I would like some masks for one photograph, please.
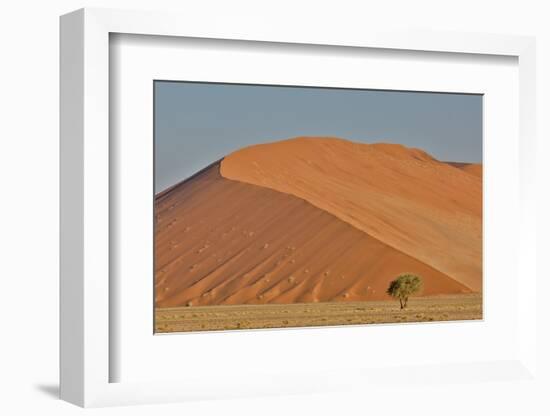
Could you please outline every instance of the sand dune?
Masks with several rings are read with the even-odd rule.
[[[332,141],[316,143],[305,139],[276,145],[247,149],[209,167],[193,177],[156,196],[155,258],[156,276],[156,307],[161,308],[183,306],[377,300],[387,299],[385,288],[398,273],[411,272],[421,275],[424,281],[424,295],[470,293],[471,288],[430,265],[395,248],[395,238],[416,238],[413,232],[422,234],[418,241],[400,245],[409,248],[433,237],[429,227],[438,225],[435,219],[412,227],[407,217],[411,211],[421,221],[429,221],[415,212],[430,206],[417,201],[427,194],[444,208],[430,208],[430,213],[438,218],[452,210],[457,210],[455,221],[477,216],[476,205],[459,201],[455,204],[445,203],[450,194],[437,196],[441,186],[430,192],[429,187],[439,185],[436,179],[419,188],[420,195],[411,202],[407,199],[409,186],[416,186],[420,178],[408,177],[400,170],[392,173],[393,157],[385,156],[383,146],[378,151],[383,173],[377,173],[369,158],[357,159],[352,152],[362,150],[354,144],[342,155],[339,143],[333,148]],[[431,165],[437,163],[421,152],[412,152],[414,160],[409,160],[408,150],[390,147],[387,151],[406,152],[404,162],[422,170],[433,171]],[[379,236],[390,231],[394,248],[369,233],[366,229],[374,230]],[[384,185],[397,187],[406,196],[396,201],[397,190],[383,189]],[[451,180],[464,188],[466,180],[460,176]],[[311,149],[297,155],[295,145]],[[347,155],[354,166],[348,166],[342,158]],[[374,208],[390,210],[388,214],[374,212]],[[378,204],[363,202],[375,198],[382,199]],[[443,231],[453,231],[444,220]],[[430,167],[417,164],[429,159]],[[454,245],[449,238],[448,247],[452,253]],[[349,214],[337,210],[351,207]],[[465,244],[471,240],[459,233]],[[310,185],[319,188],[316,192],[308,190]],[[376,180],[384,180],[383,185],[375,185]],[[407,226],[404,232],[399,231],[400,225]],[[396,218],[397,224],[385,223]],[[470,273],[470,263],[463,267]],[[237,180],[222,177],[220,172]],[[368,213],[358,214],[363,207]],[[288,143],[289,154],[283,152]],[[360,196],[355,203],[354,192]],[[405,204],[398,210],[398,202]]]
[[[480,178],[482,177],[482,165],[478,163],[473,163],[451,162],[445,162],[448,164],[464,171],[472,174]]]
[[[480,291],[482,286],[482,229],[481,225],[482,199],[481,166],[459,168],[437,160],[421,150],[393,144],[361,144],[335,138],[297,138],[288,140],[248,147],[232,153],[222,160],[220,170],[222,177],[296,197],[352,226],[345,234],[354,235],[353,229],[364,232],[364,245],[356,252],[356,240],[345,240],[348,248],[330,259],[337,261],[345,256],[348,269],[352,269],[365,252],[374,252],[381,246],[385,255],[401,256],[430,268],[434,276],[451,278],[473,291]],[[322,238],[325,225],[316,224],[312,226],[311,239],[318,234]],[[321,274],[317,280],[316,290],[324,293],[327,280],[323,279]],[[404,271],[413,266],[406,263],[394,268],[391,272]],[[398,260],[392,259],[380,266],[380,270],[385,270]],[[299,226],[309,218],[305,214],[295,226]],[[327,261],[327,269],[331,263],[323,255],[318,258]],[[325,245],[334,238],[326,236]],[[294,210],[286,215],[299,216]],[[356,296],[348,284],[346,290]],[[288,227],[282,233],[292,231]]]

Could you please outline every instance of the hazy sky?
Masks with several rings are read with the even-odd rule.
[[[245,85],[155,81],[155,193],[186,178],[214,161],[235,150],[248,145],[285,139],[297,136],[335,136],[365,143],[382,142],[400,143],[410,147],[421,148],[442,161],[482,162],[482,95],[423,93],[361,90]]]

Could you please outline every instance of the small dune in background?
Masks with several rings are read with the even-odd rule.
[[[188,179],[157,195],[155,199],[155,302],[158,309],[198,306],[248,305],[380,301],[389,299],[385,292],[390,281],[404,271],[423,276],[423,296],[479,294],[482,286],[481,218],[482,202],[481,165],[440,162],[422,150],[391,144],[361,144],[341,139],[306,137],[247,147],[229,155]]]
[[[457,168],[474,175],[480,178],[482,177],[482,164],[478,163],[472,163],[450,162],[446,162],[450,165]]]

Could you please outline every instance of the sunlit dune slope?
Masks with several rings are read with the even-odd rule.
[[[361,144],[335,138],[317,138],[305,137],[247,147],[232,153],[222,160],[220,171],[224,178],[267,188],[302,199],[383,243],[451,277],[474,291],[480,291],[482,286],[482,229],[481,225],[482,203],[482,185],[480,176],[437,160],[421,150],[393,144]]]
[[[224,178],[219,174],[220,164],[216,163],[189,179],[157,196],[155,232],[156,307],[169,307],[199,305],[253,304],[387,299],[385,291],[390,281],[402,272],[413,272],[422,276],[424,283],[423,295],[447,293],[469,293],[469,288],[430,266],[384,243],[326,211],[294,195],[265,187]],[[263,166],[265,158],[253,158],[251,166]],[[288,178],[292,164],[284,162],[285,168],[290,170],[281,179]],[[265,164],[264,176],[269,174],[270,164]],[[298,176],[294,183],[305,185]]]

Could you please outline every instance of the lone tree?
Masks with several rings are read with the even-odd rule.
[[[390,284],[386,292],[389,295],[395,298],[399,298],[401,309],[407,308],[408,297],[416,293],[421,289],[422,285],[422,281],[420,277],[416,275],[408,273],[399,275],[395,280],[393,280]]]

